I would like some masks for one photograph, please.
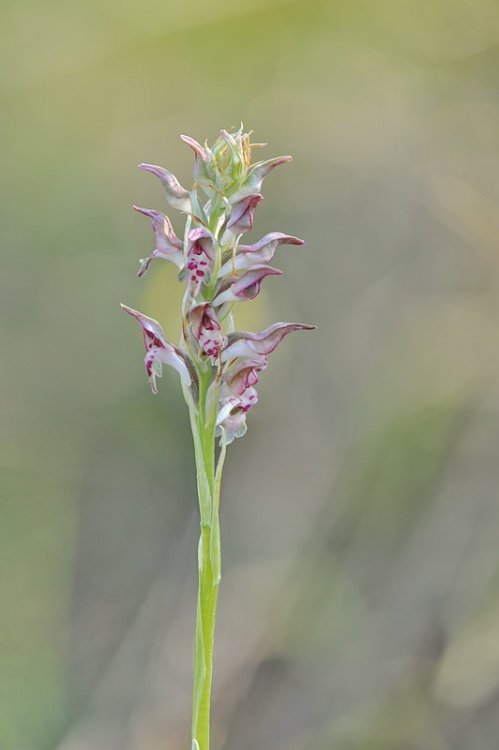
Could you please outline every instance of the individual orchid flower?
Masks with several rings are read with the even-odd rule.
[[[267,360],[263,357],[253,360],[244,360],[229,369],[223,379],[220,389],[221,402],[217,421],[218,429],[217,434],[222,436],[228,445],[237,437],[241,437],[246,431],[246,413],[255,406],[258,400],[258,394],[255,387],[259,380],[259,373],[267,367]],[[230,409],[227,408],[230,403]]]
[[[253,226],[254,211],[259,202],[264,199],[260,193],[251,194],[241,199],[233,204],[231,213],[227,225],[227,230],[234,235],[239,235],[251,230]]]
[[[122,304],[122,309],[134,318],[140,325],[143,335],[146,352],[144,363],[152,391],[157,394],[156,378],[162,376],[162,364],[166,364],[174,368],[179,374],[185,386],[191,386],[191,378],[185,357],[180,350],[172,345],[166,340],[163,330],[158,322],[134,309]]]
[[[222,266],[219,272],[219,276],[222,277],[237,270],[243,270],[248,269],[260,264],[266,264],[271,261],[278,246],[282,244],[304,246],[304,241],[296,237],[279,232],[273,232],[267,234],[257,242],[251,245],[238,245],[237,250],[237,256],[226,261]]]
[[[213,246],[213,239],[211,233],[205,227],[199,227],[190,231],[188,235],[188,241],[187,263],[185,269],[187,284],[192,296],[197,296],[203,283],[207,281],[212,269],[214,259]]]
[[[251,389],[251,395],[241,398],[231,397],[224,402],[217,418],[217,430],[216,435],[222,438],[225,445],[229,445],[237,438],[244,436],[247,430],[246,415],[249,410],[255,405],[258,399],[258,395],[255,389]]]
[[[251,360],[245,359],[240,361],[235,365],[227,370],[221,388],[221,395],[228,395],[241,396],[247,389],[255,386],[259,380],[259,373],[267,367],[268,363],[266,357],[259,357]]]
[[[168,260],[179,268],[178,278],[185,286],[181,307],[181,334],[178,346],[171,345],[157,321],[127,306],[121,306],[140,325],[146,351],[144,365],[153,393],[157,393],[157,380],[165,363],[179,372],[184,398],[188,406],[194,446],[201,527],[199,554],[199,593],[196,625],[192,736],[192,750],[209,750],[213,642],[220,571],[220,545],[219,512],[221,478],[227,446],[246,433],[248,416],[257,404],[259,379],[268,364],[267,358],[288,334],[295,331],[315,329],[312,325],[278,322],[257,333],[234,330],[232,311],[236,304],[254,299],[260,291],[265,277],[283,273],[270,264],[279,245],[304,245],[303,241],[294,236],[278,232],[270,232],[253,244],[240,244],[240,237],[253,228],[255,209],[262,199],[261,189],[265,177],[276,167],[290,160],[288,155],[252,163],[252,150],[265,144],[251,143],[251,135],[241,127],[237,130],[223,130],[211,146],[203,145],[190,136],[180,136],[194,153],[193,183],[190,191],[181,186],[175,176],[165,168],[143,163],[140,167],[158,177],[164,188],[167,203],[184,214],[185,227],[182,239],[177,237],[168,218],[159,211],[134,206],[135,210],[149,218],[155,235],[155,249],[142,262],[138,275],[144,276],[154,259]]]
[[[152,227],[155,234],[156,242],[156,247],[148,257],[141,260],[141,265],[138,274],[140,278],[146,273],[153,259],[159,258],[171,261],[180,268],[184,265],[183,244],[181,240],[176,236],[170,221],[164,214],[158,211],[139,207],[134,205],[134,210],[150,218]]]
[[[182,187],[175,176],[168,170],[158,166],[145,163],[141,163],[139,167],[153,174],[158,177],[164,189],[166,199],[169,205],[178,210],[188,212],[191,210],[190,193]]]
[[[213,308],[210,303],[203,303],[197,305],[190,311],[189,316],[190,329],[194,338],[198,345],[202,355],[210,359],[210,360],[215,365],[227,343],[227,338],[222,332],[222,327]]]
[[[265,265],[259,265],[246,272],[239,278],[232,277],[227,282],[228,286],[213,300],[213,306],[219,306],[225,303],[242,301],[254,299],[259,293],[264,278],[273,275],[282,275],[281,270]]]
[[[216,435],[223,437],[225,446],[231,444],[236,438],[243,437],[246,433],[247,429],[246,416],[246,411],[241,408],[241,400],[236,397],[230,397],[221,403],[221,407],[216,422]]]
[[[226,347],[223,352],[223,360],[226,361],[236,357],[254,357],[258,355],[262,356],[267,355],[274,351],[281,341],[286,336],[291,332],[299,330],[315,330],[316,326],[303,324],[279,322],[272,325],[259,333],[243,332],[235,332],[228,335],[228,342]]]

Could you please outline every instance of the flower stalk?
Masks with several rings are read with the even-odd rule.
[[[192,726],[192,735],[193,747],[201,750],[208,749],[210,745],[210,717],[215,621],[221,574],[221,552],[219,514],[221,475],[225,453],[225,444],[220,452],[217,469],[214,468],[215,458],[215,433],[216,413],[213,408],[211,414],[206,409],[206,399],[198,414],[191,412],[191,423],[194,441],[201,530],[198,549],[198,572],[199,578],[196,623]]]
[[[219,510],[222,475],[227,445],[245,434],[247,413],[257,404],[258,396],[256,388],[261,373],[267,366],[267,357],[289,333],[298,330],[312,330],[315,326],[293,323],[276,323],[257,333],[234,330],[233,310],[236,304],[256,298],[267,277],[281,275],[281,271],[269,265],[279,245],[304,245],[301,239],[278,232],[271,232],[252,245],[239,244],[241,237],[253,227],[255,210],[262,199],[261,190],[265,176],[276,167],[290,160],[287,156],[252,163],[252,149],[264,144],[252,144],[242,127],[234,132],[222,131],[213,146],[202,145],[188,136],[180,137],[194,151],[194,180],[191,191],[182,187],[174,175],[162,167],[146,164],[139,166],[160,179],[168,205],[186,215],[183,239],[177,237],[169,218],[159,211],[134,206],[135,210],[150,219],[156,245],[147,258],[141,260],[138,275],[143,277],[156,260],[167,260],[177,267],[179,280],[186,284],[182,304],[182,327],[179,345],[168,342],[159,322],[123,304],[123,309],[137,321],[142,331],[146,353],[144,363],[153,394],[157,392],[156,379],[161,376],[163,363],[178,371],[189,413],[194,445],[200,520],[200,536],[198,550],[199,578],[195,640],[192,727],[192,750],[209,750],[215,621],[221,576],[221,552]]]

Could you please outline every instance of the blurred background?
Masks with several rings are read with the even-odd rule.
[[[160,319],[169,338],[177,339],[179,288],[172,265],[157,263],[145,279],[136,279],[137,262],[153,248],[149,223],[129,210],[132,203],[163,209],[160,184],[135,166],[141,161],[166,165],[188,184],[193,157],[177,135],[214,140],[222,127],[252,127],[269,156],[292,153],[295,160],[268,176],[251,241],[274,229],[304,237],[308,246],[280,248],[276,262],[286,277],[268,281],[258,300],[242,309],[238,325],[256,330],[280,319],[319,324],[318,333],[289,337],[274,355],[261,383],[259,407],[250,415],[248,435],[230,447],[222,496],[223,575],[216,650],[213,748],[233,750],[496,750],[499,736],[499,387],[499,180],[499,6],[495,0],[255,1],[149,0],[133,4],[115,0],[3,0],[1,4],[1,305],[0,746],[3,750],[180,750],[189,744],[198,525],[190,434],[176,374],[167,371],[154,398],[145,379],[140,331],[117,307],[122,301]]]

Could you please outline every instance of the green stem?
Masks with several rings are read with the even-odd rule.
[[[224,447],[220,454],[218,465],[215,472],[215,429],[216,409],[207,403],[207,394],[208,382],[201,377],[198,409],[191,408],[191,424],[194,440],[201,532],[198,549],[199,581],[196,625],[192,727],[192,742],[193,750],[209,750],[210,734],[210,713],[215,623],[218,595],[221,573],[221,559],[219,513],[221,474],[225,452]],[[213,403],[219,402],[217,397]]]

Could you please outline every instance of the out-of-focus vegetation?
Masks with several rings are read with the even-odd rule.
[[[171,338],[178,334],[178,290],[172,268],[157,264],[139,285],[136,261],[151,250],[152,235],[145,221],[130,211],[131,203],[162,208],[162,195],[154,179],[134,168],[141,161],[163,164],[187,182],[192,154],[177,140],[180,132],[213,139],[220,128],[244,124],[270,144],[269,155],[292,153],[296,161],[269,176],[252,237],[277,229],[307,238],[307,248],[282,248],[276,264],[287,273],[242,312],[241,325],[261,326],[283,318],[320,324],[317,334],[286,340],[263,377],[260,405],[251,416],[248,435],[230,448],[223,499],[224,572],[217,649],[214,747],[230,750],[496,750],[499,734],[498,292],[499,288],[499,7],[494,0],[220,2],[3,0],[0,11],[2,119],[1,421],[1,503],[0,747],[4,750],[172,750],[188,747],[197,539],[192,453],[185,412],[175,373],[165,373],[158,398],[147,392],[139,333],[118,311],[120,300],[160,319]]]

